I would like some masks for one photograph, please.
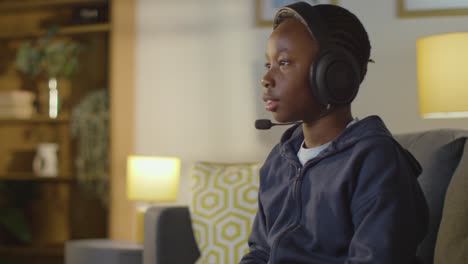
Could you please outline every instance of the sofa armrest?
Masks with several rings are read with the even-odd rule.
[[[189,264],[193,263],[198,259],[200,255],[195,239],[192,227],[190,213],[188,207],[164,207],[152,206],[146,212],[144,218],[144,236],[143,259],[143,264],[174,264],[172,263]]]

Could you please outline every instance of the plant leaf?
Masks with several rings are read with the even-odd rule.
[[[21,209],[17,208],[0,208],[0,225],[4,227],[6,231],[7,231],[11,234],[16,238],[22,242],[28,243],[31,242],[31,235],[29,227],[27,223],[26,218],[24,213]]]

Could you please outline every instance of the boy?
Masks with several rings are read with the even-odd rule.
[[[259,207],[249,239],[250,252],[243,257],[240,263],[306,263],[321,264],[342,263],[402,264],[417,263],[416,252],[418,245],[425,236],[428,222],[428,211],[424,196],[417,181],[421,169],[417,161],[395,141],[379,117],[371,116],[361,120],[353,119],[350,106],[365,75],[370,54],[370,45],[367,33],[358,18],[344,8],[331,5],[319,5],[313,6],[300,2],[281,8],[274,19],[274,30],[268,41],[266,53],[266,73],[262,81],[266,110],[271,111],[275,119],[280,122],[303,121],[285,132],[279,144],[272,149],[260,172]]]

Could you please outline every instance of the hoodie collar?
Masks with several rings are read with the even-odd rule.
[[[332,140],[331,144],[319,154],[316,158],[324,157],[351,147],[359,141],[371,137],[387,137],[393,140],[403,151],[410,161],[413,169],[415,171],[415,175],[419,176],[422,170],[422,169],[419,163],[409,151],[404,148],[395,140],[390,132],[385,125],[381,118],[375,115],[372,115],[360,120],[351,126],[345,129],[342,133]],[[298,124],[285,131],[280,142],[280,153],[284,158],[295,161],[300,164],[296,154],[300,147],[304,139],[304,137],[301,124]]]
[[[331,142],[327,149],[322,152],[320,156],[325,155],[328,153],[341,150],[353,145],[360,140],[368,137],[377,136],[384,136],[391,137],[391,134],[380,117],[373,115],[360,120],[353,125],[347,128]],[[285,131],[280,142],[280,151],[282,155],[288,158],[297,159],[296,154],[300,147],[304,139],[302,124],[298,124]]]

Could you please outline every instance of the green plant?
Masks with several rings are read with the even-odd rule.
[[[21,43],[16,53],[16,59],[15,63],[18,70],[29,77],[34,78],[42,75],[48,78],[55,77],[64,77],[69,78],[75,73],[79,65],[78,56],[82,48],[81,44],[70,39],[60,39],[56,37],[58,28],[54,27],[45,32],[45,34],[34,40],[26,41]]]
[[[76,178],[80,184],[98,196],[103,205],[108,205],[109,187],[109,177],[108,173],[109,151],[109,95],[107,89],[100,89],[87,94],[72,111],[71,126],[71,132],[73,137],[77,139],[77,156],[75,161],[76,167]]]
[[[27,208],[31,200],[38,198],[38,192],[37,187],[34,183],[26,182],[4,181],[0,181],[0,228],[7,233],[19,243],[30,243],[32,239],[31,232],[27,215]]]

